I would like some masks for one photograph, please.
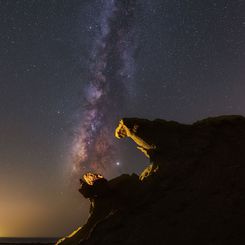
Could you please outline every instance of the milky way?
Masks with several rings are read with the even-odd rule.
[[[73,172],[82,173],[88,171],[93,171],[107,175],[111,175],[115,169],[115,164],[118,160],[117,149],[114,137],[114,128],[117,122],[123,115],[126,97],[128,99],[130,95],[132,81],[134,73],[134,62],[135,38],[134,22],[135,0],[117,0],[106,0],[102,2],[103,6],[99,23],[100,29],[96,36],[93,48],[91,51],[91,58],[89,70],[89,80],[84,90],[85,103],[81,113],[81,120],[76,130],[72,151],[73,159]]]

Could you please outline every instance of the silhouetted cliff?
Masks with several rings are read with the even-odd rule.
[[[82,178],[80,191],[84,197],[89,198],[91,202],[91,214],[87,224],[72,235],[58,243],[63,245],[70,244],[99,245],[118,244],[128,244],[132,245],[145,244],[162,244],[170,245],[174,244],[235,245],[245,244],[245,118],[241,116],[222,116],[214,118],[210,118],[188,125],[158,119],[153,121],[134,118],[126,118],[121,120],[115,132],[116,137],[120,138],[129,137],[136,143],[138,147],[150,160],[150,165],[140,176],[134,175],[122,175],[109,181],[105,180],[102,176],[93,180],[92,184]]]

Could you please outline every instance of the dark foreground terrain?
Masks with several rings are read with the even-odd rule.
[[[56,242],[55,241],[51,243],[34,242],[33,243],[31,242],[26,243],[28,242],[21,242],[21,241],[16,243],[8,242],[0,242],[0,245],[54,245]]]
[[[174,244],[223,245],[245,245],[245,118],[240,116],[223,116],[214,118],[209,118],[190,125],[185,125],[175,122],[160,120],[151,121],[134,118],[126,118],[120,121],[115,133],[116,137],[120,138],[129,137],[136,143],[138,147],[150,160],[150,165],[140,176],[134,175],[123,175],[109,181],[101,177],[93,181],[92,185],[87,183],[85,179],[81,181],[80,193],[91,201],[91,214],[86,224],[68,237],[59,241],[58,244],[106,245],[111,244],[123,245],[154,244],[170,245]]]
[[[57,241],[57,238],[0,238],[0,245],[35,245],[51,245],[55,244],[55,241]]]

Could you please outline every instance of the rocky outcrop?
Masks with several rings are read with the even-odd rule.
[[[153,121],[134,118],[126,118],[121,120],[115,132],[116,137],[121,138],[129,137],[136,143],[138,148],[150,159],[150,165],[139,177],[135,175],[123,175],[109,181],[99,177],[91,185],[82,178],[80,191],[84,197],[89,198],[91,202],[91,214],[86,225],[70,236],[59,243],[64,244],[84,244],[89,245],[128,244],[132,245],[141,244],[188,244],[239,245],[245,244],[245,235],[244,231],[245,223],[245,118],[241,116],[223,116],[214,118],[210,118],[188,125],[158,119]]]

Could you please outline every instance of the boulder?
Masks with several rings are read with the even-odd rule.
[[[154,244],[164,244],[168,245],[183,244],[241,245],[245,244],[245,134],[245,118],[241,116],[221,116],[202,120],[190,125],[183,124],[176,122],[157,119],[153,121],[135,118],[125,118],[120,121],[115,133],[117,138],[129,138],[134,141],[139,149],[149,158],[150,164],[140,175],[122,175],[114,179],[97,184],[101,187],[88,193],[83,196],[91,199],[91,215],[84,227],[80,228],[76,233],[59,243],[64,244],[105,245],[112,244],[123,245]],[[97,185],[85,188],[93,189]]]

